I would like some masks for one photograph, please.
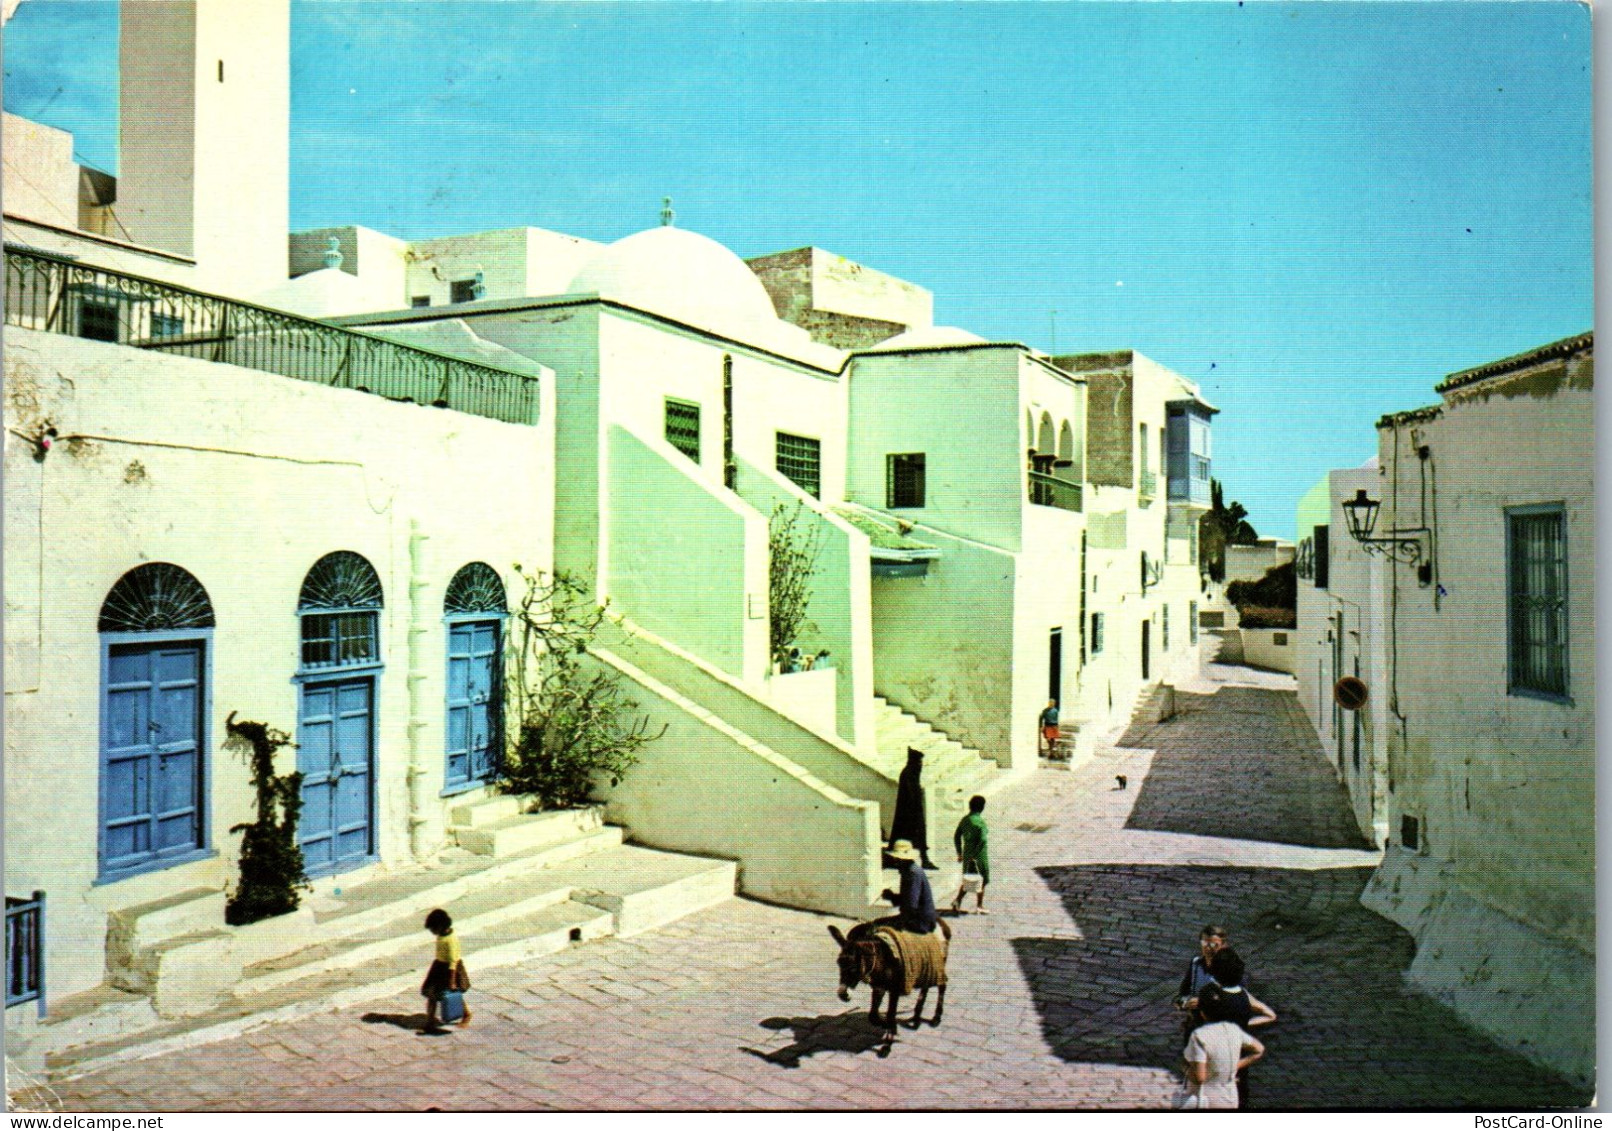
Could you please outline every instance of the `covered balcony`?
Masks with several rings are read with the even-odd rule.
[[[1167,402],[1167,498],[1171,505],[1181,504],[1208,509],[1211,504],[1211,441],[1210,418],[1218,409],[1199,398]]]

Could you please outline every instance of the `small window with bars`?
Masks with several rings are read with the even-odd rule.
[[[1565,700],[1570,695],[1566,529],[1564,509],[1559,505],[1508,509],[1508,532],[1509,692],[1516,694]]]
[[[372,663],[378,660],[377,615],[369,610],[338,613],[305,613],[301,616],[302,664],[304,668],[324,668]]]
[[[685,402],[667,398],[665,402],[665,415],[664,434],[668,443],[696,463],[700,463],[700,406],[695,403]]]
[[[422,308],[432,306],[431,296],[427,294],[425,295],[415,295],[411,297],[411,307],[416,308]]]
[[[477,279],[454,280],[450,285],[450,301],[455,304],[476,301],[478,284]]]
[[[776,470],[814,498],[821,498],[821,442],[817,439],[777,432],[776,437]]]
[[[79,312],[79,336],[87,339],[110,342],[117,342],[119,338],[119,325],[118,308],[114,303],[85,300],[81,302]]]
[[[910,453],[906,454],[892,454],[887,456],[887,508],[922,508],[925,504],[925,453]]]

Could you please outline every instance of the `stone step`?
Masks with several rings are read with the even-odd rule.
[[[627,846],[617,851],[584,859],[552,869],[555,878],[573,885],[571,899],[610,911],[615,918],[615,933],[623,937],[642,933],[733,898],[737,883],[737,864],[733,862]]]
[[[617,826],[603,826],[571,840],[530,848],[523,852],[490,857],[461,850],[458,860],[448,856],[449,864],[429,870],[415,870],[373,880],[320,902],[316,908],[314,937],[320,941],[372,932],[403,913],[422,916],[430,909],[452,903],[482,889],[492,887],[574,859],[619,848],[623,842],[623,831]]]
[[[525,813],[530,805],[530,799],[523,796],[501,794],[481,798],[452,806],[449,811],[449,826],[468,827],[479,827]]]
[[[556,811],[508,816],[480,826],[453,827],[452,831],[457,844],[476,854],[498,857],[511,855],[533,848],[574,840],[603,827],[603,808],[595,806],[583,809]]]
[[[422,909],[409,909],[361,932],[345,935],[245,969],[234,996],[244,1000],[328,971],[378,962],[406,952],[417,957],[430,951],[431,937],[424,929]],[[524,876],[473,893],[459,900],[440,899],[454,917],[455,931],[463,941],[483,935],[509,920],[523,918],[570,899],[572,886],[549,879],[544,871],[529,877]]]
[[[148,994],[159,1016],[176,1017],[205,1012],[217,1006],[241,974],[241,963],[234,950],[232,933],[221,925],[194,934],[168,939],[141,949],[127,966],[109,972],[115,988]]]
[[[268,1023],[335,1009],[417,988],[432,955],[433,940],[423,927],[423,911],[441,905],[451,913],[473,981],[477,970],[536,958],[603,935],[642,933],[732,897],[736,883],[735,863],[620,844],[621,829],[611,828],[616,844],[608,851],[566,856],[551,847],[508,860],[469,859],[479,869],[459,874],[447,869],[373,881],[348,892],[357,906],[345,915],[324,911],[317,945],[255,964],[220,1003],[187,1018],[168,1017],[141,1032],[109,1032],[103,1039],[74,1048],[54,1042],[42,1061],[53,1075],[78,1075],[112,1064],[226,1038]],[[420,887],[419,877],[435,874],[436,886]]]
[[[108,916],[108,962],[115,967],[139,952],[167,940],[215,929],[225,922],[226,896],[223,890],[195,888],[148,903],[111,911]]]
[[[349,1007],[379,998],[417,990],[428,964],[418,953],[407,953],[357,967],[332,970],[245,1001],[233,1001],[208,1013],[99,1043],[68,1049],[47,1057],[44,1067],[53,1078],[72,1078],[111,1066],[231,1038],[262,1026]],[[613,933],[614,920],[607,910],[568,901],[502,924],[485,934],[462,940],[464,959],[474,984],[476,972],[537,958]]]

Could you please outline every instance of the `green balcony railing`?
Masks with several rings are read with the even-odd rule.
[[[1078,512],[1083,509],[1081,484],[1061,479],[1045,473],[1030,471],[1028,475],[1028,497],[1031,504],[1054,507]]]
[[[512,423],[537,424],[540,400],[539,379],[388,340],[376,334],[346,328],[141,277],[83,264],[44,252],[7,246],[5,250],[5,324],[265,371],[313,383],[368,392],[393,400],[451,409]]]

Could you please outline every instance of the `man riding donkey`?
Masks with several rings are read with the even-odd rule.
[[[899,892],[885,890],[881,895],[895,905],[896,914],[853,927],[847,935],[832,925],[827,929],[842,949],[839,958],[840,984],[838,992],[842,1001],[850,1001],[850,991],[865,980],[871,988],[870,1024],[880,1025],[879,1008],[885,995],[889,995],[888,1011],[882,1022],[887,1044],[895,1039],[898,999],[916,989],[919,994],[910,1025],[915,1029],[921,1022],[921,1016],[930,987],[938,990],[936,1009],[930,1024],[938,1026],[942,1019],[946,982],[945,964],[951,928],[937,916],[932,890],[921,864],[921,851],[908,840],[897,839],[885,853],[897,863],[901,876]]]

